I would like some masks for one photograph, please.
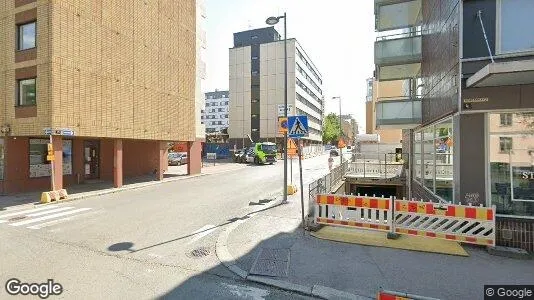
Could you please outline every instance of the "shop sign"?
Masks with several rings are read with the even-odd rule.
[[[527,179],[534,180],[534,172],[530,171],[532,172],[522,172],[522,179]]]
[[[463,100],[465,104],[466,103],[477,103],[488,102],[489,100],[489,98],[485,97],[481,98],[467,98]]]

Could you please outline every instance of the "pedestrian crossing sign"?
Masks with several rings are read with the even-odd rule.
[[[287,124],[288,132],[288,136],[292,138],[298,138],[306,136],[308,136],[308,120],[307,116],[289,116],[288,119]]]

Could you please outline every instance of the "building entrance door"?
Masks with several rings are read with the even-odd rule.
[[[99,169],[99,157],[100,141],[96,140],[92,140],[88,141],[84,141],[84,175],[85,179],[98,179],[100,174]]]

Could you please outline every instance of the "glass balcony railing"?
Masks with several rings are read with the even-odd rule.
[[[421,0],[375,0],[375,27],[377,31],[385,31],[399,29],[401,28],[414,27],[421,24]]]
[[[421,106],[421,98],[403,97],[405,98],[395,98],[379,99],[376,103],[376,122],[377,128],[408,129],[413,128],[421,124],[422,119]]]
[[[382,81],[387,81],[407,79],[412,78],[419,77],[420,72],[421,68],[421,63],[411,63],[413,64],[408,64],[388,66],[376,66],[377,80]]]
[[[422,58],[422,47],[421,49],[422,38],[420,34],[415,35],[405,34],[401,34],[399,35],[380,37],[375,43],[375,65],[380,66],[400,65],[416,63],[420,63]]]

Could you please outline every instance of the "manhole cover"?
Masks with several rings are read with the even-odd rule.
[[[290,253],[289,249],[261,249],[250,271],[250,274],[269,276],[278,277],[288,277]]]
[[[197,248],[188,253],[188,256],[194,258],[201,258],[207,256],[209,256],[211,253],[210,249],[206,247],[200,247],[198,248]]]
[[[15,217],[11,218],[8,220],[9,222],[21,220],[27,218],[27,216],[17,216],[19,217]]]

